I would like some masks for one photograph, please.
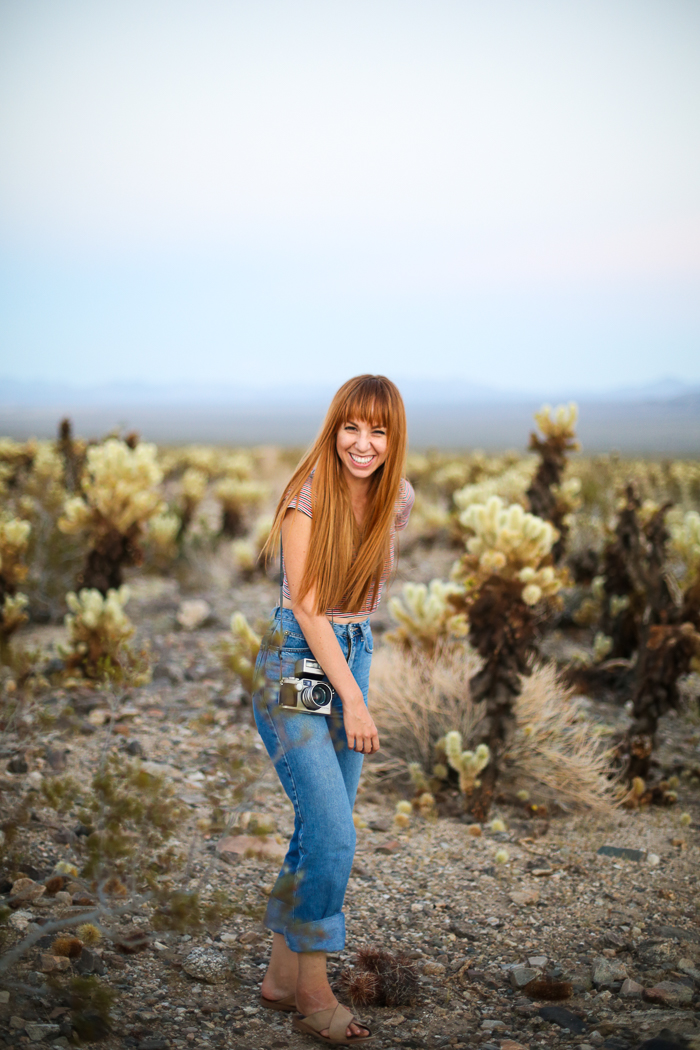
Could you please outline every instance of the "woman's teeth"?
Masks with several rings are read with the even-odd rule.
[[[350,456],[353,461],[359,465],[366,465],[371,462],[374,457],[373,455],[367,456],[360,456],[350,453]]]

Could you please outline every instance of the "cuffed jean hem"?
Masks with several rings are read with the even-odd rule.
[[[274,932],[284,935],[287,946],[294,952],[312,952],[316,951],[331,952],[341,951],[345,945],[345,919],[342,912],[319,920],[289,924],[289,904],[270,896],[264,920],[264,926]]]

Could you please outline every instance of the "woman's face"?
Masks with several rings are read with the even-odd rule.
[[[373,427],[363,421],[351,419],[345,422],[337,432],[336,449],[344,469],[353,478],[367,478],[383,464],[387,457],[388,447],[386,428]]]

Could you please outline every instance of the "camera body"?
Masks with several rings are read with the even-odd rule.
[[[279,685],[279,705],[289,710],[294,710],[305,713],[325,715],[330,715],[334,691],[325,679],[323,670],[314,659],[303,658],[296,661],[293,676],[281,679]]]

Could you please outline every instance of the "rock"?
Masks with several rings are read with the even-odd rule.
[[[45,886],[29,878],[19,878],[13,883],[11,891],[11,896],[14,902],[26,902],[35,900],[42,896],[46,890]]]
[[[80,955],[75,963],[75,968],[79,974],[93,974],[104,975],[106,972],[106,967],[100,956],[86,947],[83,947]]]
[[[664,1028],[656,1036],[642,1042],[637,1048],[637,1050],[689,1050],[689,1047],[693,1045],[684,1034],[676,1033],[668,1029]]]
[[[60,750],[47,747],[45,754],[45,760],[53,771],[58,772],[63,772],[66,768],[68,751],[64,749]]]
[[[484,1019],[481,1023],[481,1028],[488,1031],[492,1031],[500,1029],[505,1029],[506,1026],[504,1022],[496,1019]]]
[[[672,1007],[689,1005],[693,998],[693,990],[687,985],[678,982],[662,981],[651,988],[645,990],[644,997],[645,1001]]]
[[[87,722],[92,726],[98,728],[106,724],[111,718],[111,713],[109,709],[103,708],[93,708],[89,713],[87,717]]]
[[[504,1040],[500,1045],[500,1050],[527,1050],[527,1048],[518,1042],[511,1040]]]
[[[512,989],[517,990],[523,988],[532,981],[537,978],[540,970],[530,967],[520,966],[510,971],[509,978]]]
[[[617,985],[627,978],[627,971],[624,964],[614,959],[609,959],[602,957],[597,957],[594,961],[592,967],[592,980],[595,987],[602,989],[609,988]]]
[[[68,892],[64,890],[56,891],[55,897],[55,901],[59,904],[63,906],[70,905],[72,904],[72,895]]]
[[[190,631],[196,630],[204,625],[211,616],[211,608],[208,602],[203,599],[192,599],[182,601],[178,609],[176,616],[177,623],[185,630]]]
[[[229,861],[235,861],[243,857],[254,857],[258,859],[274,861],[278,863],[282,861],[287,851],[287,847],[273,838],[262,835],[237,835],[227,837],[219,841],[216,846],[216,852],[223,859]]]
[[[0,1005],[5,1005],[9,1003],[10,994],[9,990],[3,989],[0,992]]]
[[[603,845],[598,849],[597,854],[616,858],[631,860],[638,862],[644,860],[647,856],[647,850],[634,849],[625,847],[619,847],[608,845]]]
[[[512,902],[521,907],[536,904],[540,897],[540,892],[534,888],[528,888],[521,890],[515,890],[510,892],[509,896]]]
[[[575,1014],[568,1010],[560,1006],[546,1006],[539,1009],[538,1013],[540,1017],[549,1022],[557,1025],[562,1028],[566,1028],[573,1034],[577,1035],[586,1033],[586,1027],[582,1020]]]
[[[446,971],[445,965],[438,962],[428,961],[424,963],[422,970],[423,974],[427,976],[443,976]]]
[[[192,950],[184,960],[183,969],[188,975],[198,980],[211,984],[220,984],[225,982],[230,972],[228,960],[222,953],[214,949],[203,947],[199,947]]]
[[[686,958],[681,958],[676,965],[678,970],[690,977],[694,980],[696,984],[700,985],[700,969],[696,968],[692,959]]]
[[[648,853],[646,857],[646,862],[649,867],[655,867],[659,866],[660,862],[660,857],[656,854],[652,853]]]
[[[71,967],[70,961],[67,957],[61,956],[55,956],[51,954],[42,954],[40,962],[41,973],[50,973],[68,971]]]
[[[380,854],[391,855],[402,849],[401,843],[397,840],[390,840],[375,847],[375,852]]]
[[[25,1031],[31,1041],[38,1042],[61,1034],[60,1026],[56,1024],[44,1024],[36,1022],[29,1022],[25,1024]]]
[[[548,961],[548,957],[544,955],[537,956],[533,956],[528,958],[528,966],[541,969],[546,965]]]
[[[8,920],[8,925],[20,932],[24,932],[27,928],[29,923],[33,921],[33,915],[30,911],[18,910],[12,913]]]
[[[262,939],[262,933],[256,930],[248,930],[239,937],[239,942],[248,945],[261,943]]]
[[[389,832],[391,828],[391,822],[387,819],[379,819],[370,821],[368,825],[369,829],[376,832],[385,833]]]
[[[143,758],[145,754],[143,747],[138,740],[134,739],[129,741],[124,747],[124,751],[131,756]]]
[[[167,1050],[168,1046],[170,1045],[167,1039],[159,1036],[154,1036],[140,1040],[137,1046],[137,1050]]]
[[[150,936],[146,931],[136,926],[130,926],[120,930],[114,939],[116,947],[124,954],[136,954],[146,949],[150,943]]]
[[[619,993],[622,998],[631,999],[641,999],[644,990],[643,986],[629,978],[627,978],[623,983]]]
[[[8,763],[7,767],[7,771],[14,774],[26,774],[28,771],[28,765],[23,754],[17,754],[12,757]]]

